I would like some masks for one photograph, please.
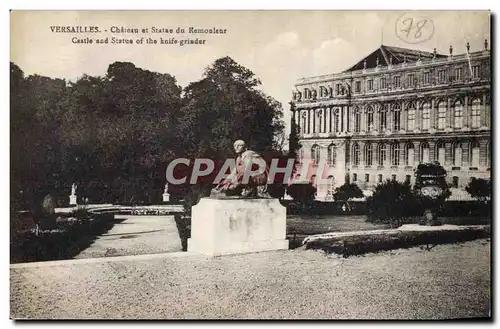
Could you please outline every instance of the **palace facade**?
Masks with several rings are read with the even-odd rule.
[[[349,69],[341,73],[299,79],[295,85],[292,123],[298,127],[301,147],[298,160],[300,166],[312,160],[312,172],[307,178],[315,183],[321,173],[318,169],[323,166],[323,182],[318,185],[317,199],[330,200],[333,190],[346,182],[355,182],[368,193],[377,184],[389,179],[414,182],[414,170],[419,163],[438,162],[447,170],[449,184],[456,190],[463,190],[472,177],[490,179],[491,147],[491,58],[487,39],[478,51],[471,51],[469,43],[465,54],[454,54],[451,46],[448,55],[422,51],[382,45]]]

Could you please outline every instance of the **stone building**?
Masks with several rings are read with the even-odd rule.
[[[438,162],[448,171],[448,183],[458,192],[467,185],[471,177],[490,179],[491,139],[491,111],[490,107],[491,59],[486,39],[480,51],[471,50],[469,44],[465,45],[463,54],[454,54],[451,45],[448,55],[422,51],[382,45],[349,69],[340,73],[299,79],[295,85],[292,121],[299,129],[301,148],[299,152],[299,167],[313,161],[306,179],[316,182],[318,188],[317,199],[329,200],[333,190],[347,181],[356,183],[368,193],[375,185],[387,179],[414,182],[414,170],[419,163]],[[316,177],[323,177],[322,182],[317,181]]]

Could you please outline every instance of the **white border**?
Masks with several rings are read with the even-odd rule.
[[[147,0],[135,1],[125,0],[113,3],[106,3],[102,1],[88,0],[86,1],[22,1],[4,1],[0,16],[2,39],[5,43],[2,48],[3,70],[7,71],[10,47],[9,30],[9,9],[42,9],[46,10],[57,9],[75,9],[114,10],[118,9],[135,10],[150,10],[167,9],[176,10],[205,9],[209,10],[224,9],[240,10],[247,9],[265,9],[310,10],[314,9],[343,10],[366,10],[371,9],[380,10],[426,9],[437,10],[470,9],[468,10],[489,9],[494,13],[498,13],[499,0],[454,1],[446,4],[453,6],[444,6],[442,2],[433,0],[407,1],[361,1],[357,0],[341,1],[325,1],[311,0],[292,3],[288,2],[272,3],[268,0],[256,0],[243,2],[214,0],[210,1],[201,1],[183,0],[158,7],[159,2]],[[9,87],[7,78],[8,72],[4,72],[2,83],[2,117],[0,121],[3,126],[0,130],[3,159],[1,163],[3,171],[0,198],[2,202],[4,216],[2,216],[3,233],[5,237],[1,255],[2,264],[9,264],[9,232],[8,228],[9,214],[9,156],[10,152],[9,141],[9,118],[8,93]],[[3,320],[9,319],[9,267],[2,272],[1,285]],[[345,326],[352,326],[353,323],[330,323],[326,325]],[[317,323],[295,323],[289,322],[284,325],[308,325]],[[495,51],[498,44],[497,33],[493,32]],[[419,326],[431,327],[438,324],[424,323],[418,323]],[[499,154],[496,149],[494,163],[500,163]],[[368,323],[364,325],[388,325],[385,323]],[[495,84],[494,96],[498,95],[498,84]],[[256,322],[257,326],[277,324],[273,323],[265,324]],[[492,282],[497,283],[496,276],[491,278]],[[497,59],[496,50],[493,54],[495,62]],[[90,324],[93,328],[102,325]],[[498,142],[495,134],[494,146]],[[12,321],[7,320],[9,325],[13,325]],[[178,323],[165,323],[170,326]],[[494,120],[495,128],[499,122]],[[495,299],[495,306],[500,302]],[[498,231],[499,224],[494,225]],[[494,264],[498,257],[496,253]],[[494,104],[498,104],[496,97]],[[496,120],[498,115],[494,115]],[[499,192],[495,192],[496,197]]]

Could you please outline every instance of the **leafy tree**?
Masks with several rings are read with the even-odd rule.
[[[313,185],[312,183],[309,183],[305,184],[292,184],[288,186],[286,190],[287,194],[291,196],[293,200],[305,203],[308,203],[313,202],[316,196],[317,189]]]
[[[482,203],[488,203],[491,199],[491,191],[492,193],[491,181],[489,180],[478,178],[473,177],[465,188],[465,189],[471,196],[477,200]]]
[[[263,93],[258,89],[260,82],[251,71],[237,63],[228,56],[217,60],[205,70],[204,77],[199,81],[191,83],[184,89],[185,97],[185,104],[181,111],[182,121],[179,121],[178,139],[181,143],[183,149],[188,157],[193,157],[205,156],[217,158],[234,157],[232,146],[233,142],[238,139],[244,139],[250,148],[261,153],[275,148],[275,136],[284,130],[282,107],[280,103]]]
[[[346,205],[349,210],[351,210],[351,207],[349,203],[349,200],[357,198],[361,198],[364,197],[363,191],[361,191],[361,190],[357,184],[353,183],[345,183],[345,184],[336,188],[333,197],[335,201],[339,201]]]
[[[389,223],[395,227],[399,226],[405,218],[410,217],[415,206],[415,202],[409,182],[401,183],[395,180],[388,180],[383,183],[376,186],[373,195],[368,197],[366,201],[368,219],[373,222],[377,222],[377,221]]]

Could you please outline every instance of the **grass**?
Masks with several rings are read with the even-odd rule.
[[[60,218],[57,220],[54,228],[49,230],[41,230],[37,236],[34,229],[25,230],[21,230],[11,235],[10,248],[10,263],[32,262],[67,259],[71,259],[89,246],[94,241],[96,237],[108,231],[115,223],[113,214],[96,214],[89,218]]]
[[[327,253],[334,253],[346,257],[388,250],[414,247],[420,245],[422,249],[431,250],[435,245],[444,244],[448,244],[490,237],[490,229],[489,226],[485,228],[472,228],[460,230],[424,231],[395,231],[378,234],[357,235],[345,237],[331,237],[318,239],[306,242],[303,249],[323,250]]]

